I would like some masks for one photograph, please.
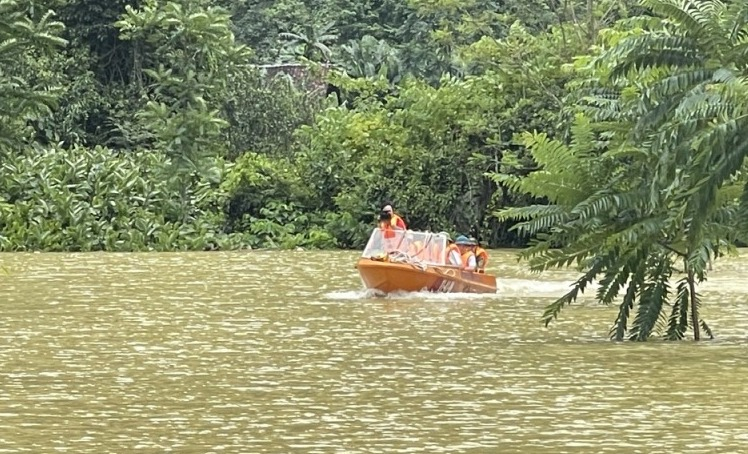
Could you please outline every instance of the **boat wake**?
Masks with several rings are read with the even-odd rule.
[[[508,278],[497,279],[497,294],[514,297],[553,297],[557,298],[568,292],[571,288],[573,281],[536,280],[530,279]]]
[[[323,296],[328,299],[337,300],[354,300],[371,299],[394,300],[414,300],[443,301],[473,299],[479,300],[480,299],[495,298],[499,295],[496,293],[437,293],[425,291],[413,292],[394,292],[387,294],[382,293],[376,290],[366,289],[352,291],[336,291],[327,293]]]
[[[366,289],[343,291],[335,291],[324,294],[324,299],[335,300],[357,300],[370,299],[403,300],[443,301],[466,300],[487,300],[505,297],[512,298],[559,298],[571,289],[573,281],[520,279],[521,278],[497,278],[497,293],[434,293],[425,291],[417,292],[397,292],[384,295],[376,290]],[[745,286],[730,279],[713,278],[701,285],[702,290],[718,293],[746,293]],[[592,283],[583,294],[580,294],[580,299],[594,298],[598,287],[596,283]],[[620,297],[625,293],[625,288],[621,288]]]
[[[340,300],[384,299],[395,300],[401,300],[405,299],[441,301],[460,300],[476,300],[495,299],[499,297],[507,296],[515,298],[520,297],[541,297],[556,298],[561,296],[570,289],[571,282],[563,281],[531,280],[506,278],[508,279],[497,279],[497,293],[435,293],[426,291],[414,292],[397,292],[385,294],[373,289],[364,289],[348,291],[335,291],[324,294],[325,299]]]

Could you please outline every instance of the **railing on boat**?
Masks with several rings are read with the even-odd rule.
[[[447,236],[437,233],[406,230],[394,230],[375,228],[372,233],[362,254],[362,258],[376,258],[390,255],[394,253],[407,254],[408,257],[428,265],[445,265],[446,256]]]

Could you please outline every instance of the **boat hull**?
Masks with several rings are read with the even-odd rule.
[[[405,263],[397,263],[375,260],[368,258],[360,258],[356,265],[365,287],[387,293],[402,291],[409,292],[426,291],[444,293],[496,293],[496,278],[491,275],[461,270],[456,267],[431,265],[423,269],[413,264]]]

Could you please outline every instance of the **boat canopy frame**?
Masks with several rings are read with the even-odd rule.
[[[375,259],[395,254],[405,254],[410,258],[429,265],[444,266],[446,261],[447,236],[439,233],[392,229],[383,229],[378,227],[373,230],[362,255],[363,258]]]

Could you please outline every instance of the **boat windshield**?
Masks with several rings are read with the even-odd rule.
[[[362,255],[365,259],[385,255],[397,251],[405,254],[414,259],[433,265],[444,265],[446,257],[446,236],[437,233],[427,232],[395,230],[375,228],[372,233]]]

